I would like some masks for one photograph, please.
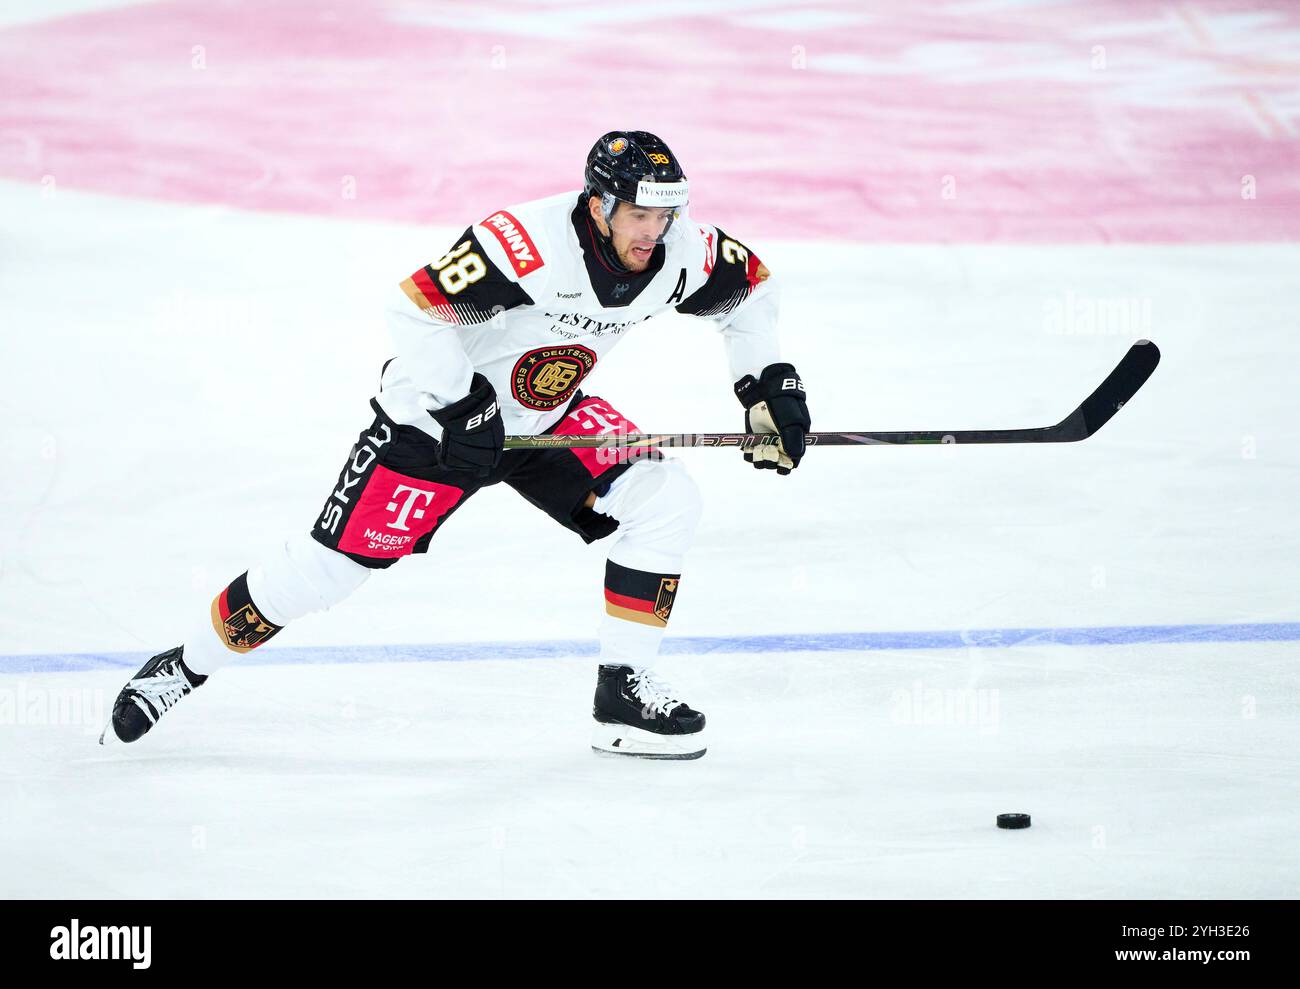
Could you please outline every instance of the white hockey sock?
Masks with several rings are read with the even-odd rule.
[[[606,613],[600,627],[600,662],[649,668],[655,661],[677,591],[682,564],[702,512],[699,490],[679,460],[641,460],[613,482],[608,493],[596,499],[593,510],[619,519],[618,539],[608,554],[605,587]]]
[[[370,569],[324,546],[305,534],[289,538],[275,555],[237,579],[217,596],[206,619],[196,624],[185,640],[184,663],[195,674],[207,675],[276,634],[284,625],[306,614],[327,609],[350,595],[370,576]]]

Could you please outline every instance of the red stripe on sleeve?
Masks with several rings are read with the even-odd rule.
[[[456,316],[449,302],[425,269],[421,268],[412,275],[412,280],[432,308],[436,309],[439,317],[449,322],[457,322]]]

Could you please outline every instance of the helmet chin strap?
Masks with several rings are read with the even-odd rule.
[[[611,223],[612,217],[617,208],[619,200],[613,195],[609,193],[604,193],[601,197],[601,207],[602,215],[607,226]]]
[[[593,231],[595,235],[595,245],[603,261],[612,269],[619,272],[625,272],[629,271],[613,247],[611,220],[619,201],[615,196],[604,192],[601,196],[601,212],[606,228],[610,233],[603,233],[599,226],[593,224]]]
[[[597,230],[596,246],[606,264],[614,270],[621,273],[629,271],[615,249],[611,237],[603,235]]]

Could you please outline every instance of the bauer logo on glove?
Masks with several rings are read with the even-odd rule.
[[[779,475],[789,474],[800,463],[805,451],[805,436],[811,425],[803,383],[792,365],[785,363],[767,365],[757,379],[748,374],[735,383],[735,394],[745,408],[745,424],[747,433],[758,435],[779,435],[777,443],[757,445],[744,453],[745,460],[760,469],[776,469]]]
[[[480,372],[472,376],[470,393],[456,403],[429,413],[444,429],[438,449],[438,462],[446,468],[471,471],[482,477],[487,477],[500,465],[503,454],[505,432],[496,393],[488,379]]]

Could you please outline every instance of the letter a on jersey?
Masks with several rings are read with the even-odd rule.
[[[672,305],[683,300],[686,284],[686,268],[681,268],[679,277],[673,292],[666,302],[667,305]]]

